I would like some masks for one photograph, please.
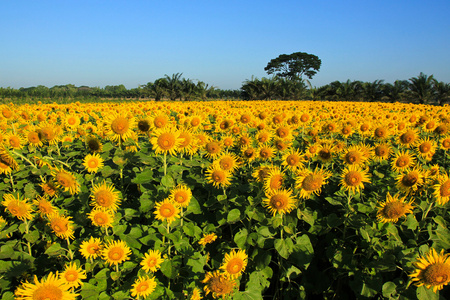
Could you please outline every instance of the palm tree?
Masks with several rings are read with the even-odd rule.
[[[439,105],[443,105],[446,102],[450,100],[450,83],[438,82],[436,79],[433,85],[435,91],[435,95]]]
[[[434,79],[433,75],[429,76],[426,75],[421,72],[419,76],[410,78],[409,81],[410,81],[409,88],[413,95],[414,96],[418,99],[420,104],[424,104],[427,103],[434,98],[434,94],[435,94],[433,87]]]
[[[362,83],[361,88],[362,86],[362,92],[364,100],[369,100],[367,101],[373,102],[381,100],[382,94],[383,93],[382,88],[383,84],[383,80],[376,80],[372,82],[366,82]]]
[[[407,93],[409,84],[408,81],[404,80],[397,80],[392,84],[388,83],[383,85],[383,88],[382,86],[384,96],[382,98],[383,100],[387,100],[392,103],[398,101],[402,101],[407,97]]]
[[[166,90],[167,94],[170,99],[171,100],[175,100],[179,97],[181,101],[182,94],[182,90],[181,92],[182,85],[181,78],[182,73],[177,73],[172,75],[170,78],[167,74],[165,74],[166,84]]]

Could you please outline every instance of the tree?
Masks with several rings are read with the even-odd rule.
[[[274,74],[280,77],[284,77],[292,80],[297,79],[301,79],[302,75],[306,75],[310,80],[319,70],[321,66],[321,61],[316,55],[310,54],[303,52],[296,52],[288,55],[286,54],[281,54],[276,58],[271,60],[264,69],[269,75]]]
[[[426,75],[421,72],[418,77],[413,77],[408,80],[410,81],[409,88],[410,90],[415,97],[418,98],[420,104],[425,104],[432,100],[434,96],[435,92],[433,87],[434,79],[433,75],[429,76]]]

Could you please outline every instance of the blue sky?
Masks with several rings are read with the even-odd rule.
[[[314,86],[321,86],[336,80],[342,81],[351,80],[373,81],[381,78],[386,82],[418,76],[422,72],[444,82],[450,82],[450,0],[394,0],[356,0],[352,1],[324,0],[235,1],[231,0],[183,1],[113,1],[71,1],[67,0],[49,1],[5,1],[0,1],[0,86],[16,88],[43,85],[50,87],[62,84],[100,86],[124,84],[128,88],[134,88],[168,74],[183,73],[182,77],[200,80],[222,89],[239,89],[244,81],[253,77],[269,77],[264,69],[268,62],[280,54],[305,52],[317,55],[323,61],[320,71],[311,81]]]

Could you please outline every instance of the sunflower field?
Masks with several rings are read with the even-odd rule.
[[[230,299],[245,300],[268,299],[450,299],[450,263],[450,178],[450,107],[391,103],[281,101],[143,102],[124,102],[8,104],[0,105],[0,299]]]

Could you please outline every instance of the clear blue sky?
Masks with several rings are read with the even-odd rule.
[[[62,84],[100,86],[124,84],[128,88],[134,88],[158,78],[180,72],[186,78],[201,80],[222,89],[239,89],[244,81],[252,76],[269,77],[264,69],[270,59],[295,52],[305,52],[317,55],[323,61],[320,71],[312,80],[312,85],[321,86],[336,80],[342,81],[351,80],[373,81],[380,78],[386,82],[418,76],[421,71],[443,82],[450,82],[450,0],[380,0],[376,1],[362,0],[347,1],[333,0],[224,1],[220,0],[139,1],[127,0],[89,1],[1,0],[0,5],[0,86],[16,88],[43,85],[50,87]]]

